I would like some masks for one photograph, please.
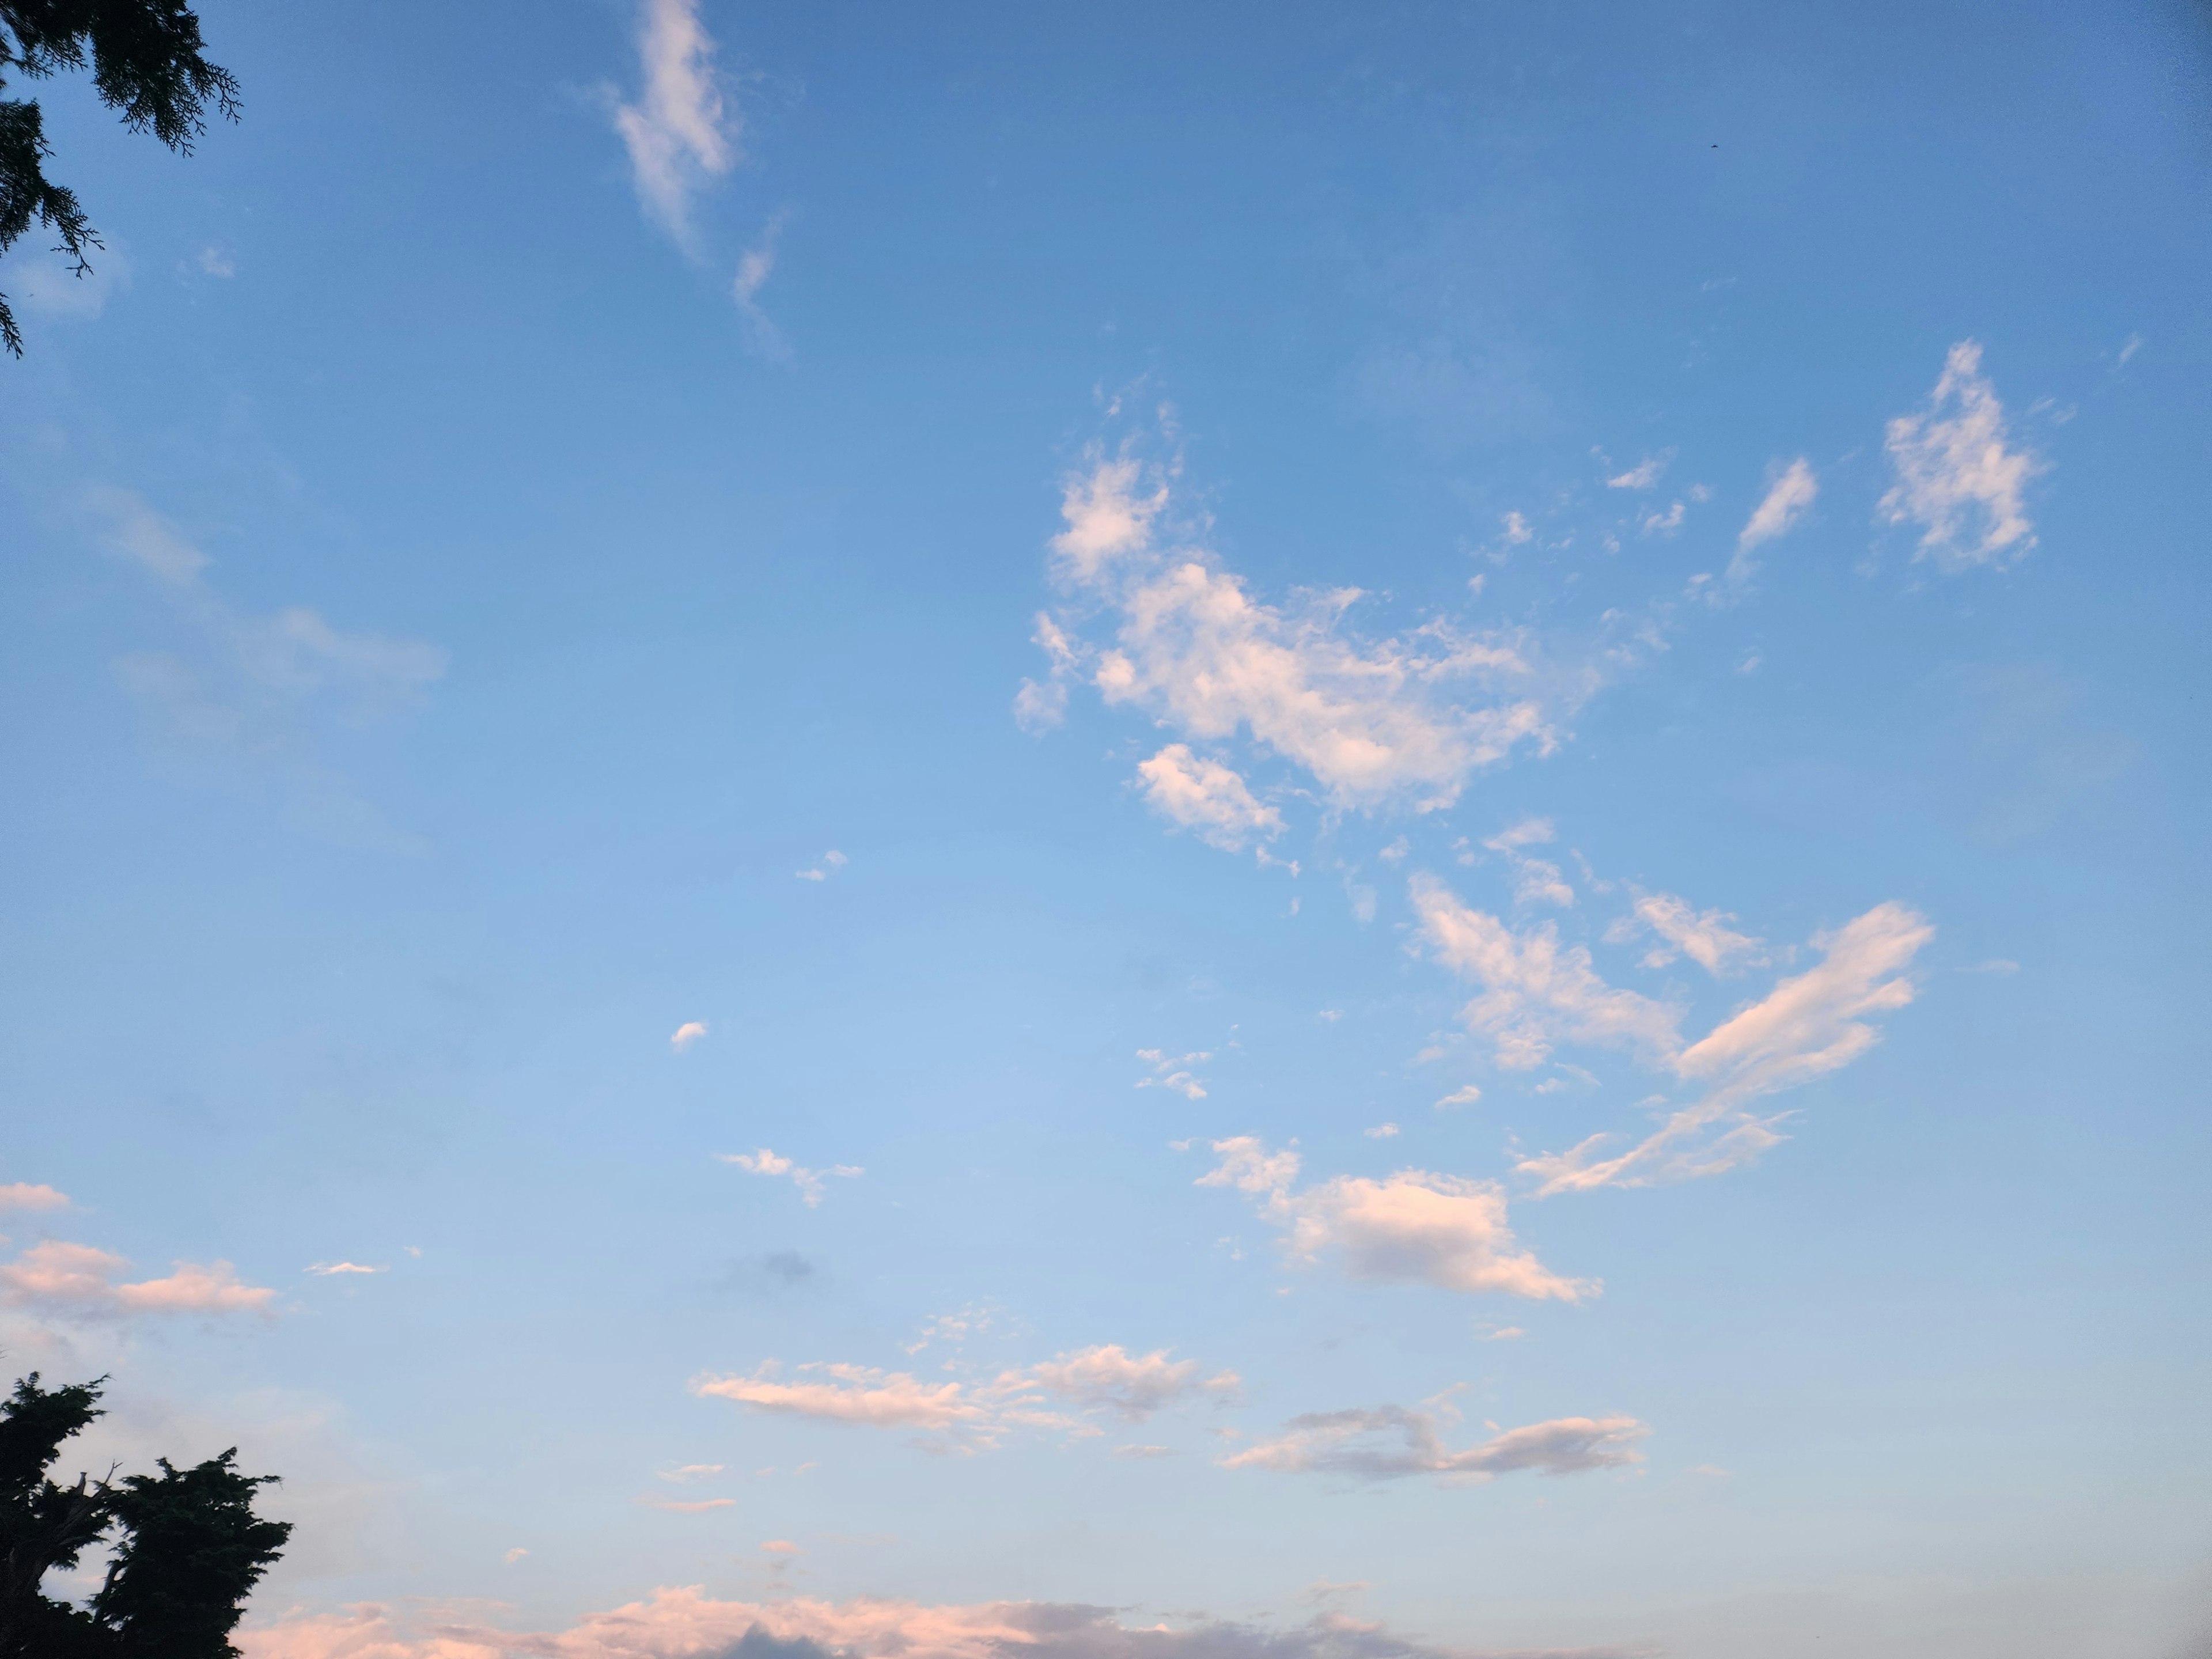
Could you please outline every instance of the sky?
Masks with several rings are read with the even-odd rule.
[[[239,1637],[247,1659],[2180,1659],[2212,1650],[2207,1115],[2205,529],[2212,519],[2212,23],[2188,5],[1121,5],[203,0],[209,54],[240,77],[245,112],[181,158],[121,129],[80,78],[38,84],[55,156],[106,243],[81,281],[27,237],[0,265],[27,350],[0,367],[0,1352],[15,1373],[112,1379],[84,1464],[238,1454],[296,1532]]]

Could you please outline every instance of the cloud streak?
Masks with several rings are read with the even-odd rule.
[[[1449,1484],[1484,1485],[1501,1474],[1526,1470],[1557,1476],[1627,1466],[1642,1460],[1632,1443],[1648,1433],[1646,1426],[1630,1416],[1563,1418],[1506,1431],[1480,1444],[1456,1451],[1446,1448],[1442,1433],[1447,1413],[1387,1406],[1307,1414],[1291,1419],[1282,1435],[1219,1460],[1223,1468],[1330,1474],[1374,1481],[1424,1475],[1443,1477]]]
[[[835,1165],[826,1170],[817,1170],[796,1164],[792,1159],[778,1155],[764,1146],[751,1153],[714,1154],[718,1160],[757,1175],[773,1177],[788,1177],[799,1189],[807,1207],[817,1207],[825,1195],[824,1177],[856,1178],[866,1174],[861,1166]]]

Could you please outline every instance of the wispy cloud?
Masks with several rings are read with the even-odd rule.
[[[1219,1460],[1224,1468],[1332,1474],[1374,1481],[1420,1475],[1444,1477],[1450,1484],[1484,1485],[1503,1474],[1527,1470],[1555,1476],[1626,1466],[1642,1461],[1633,1444],[1649,1431],[1632,1417],[1565,1418],[1515,1428],[1475,1446],[1452,1451],[1443,1443],[1443,1427],[1456,1413],[1387,1406],[1307,1414],[1291,1419],[1282,1435]]]
[[[1528,818],[1485,841],[1484,847],[1502,855],[1516,877],[1516,900],[1522,903],[1545,902],[1570,908],[1577,902],[1574,890],[1565,881],[1559,866],[1524,852],[1528,846],[1548,844],[1555,838],[1554,826],[1549,819]]]
[[[11,1262],[0,1263],[0,1301],[64,1316],[107,1318],[147,1315],[272,1312],[277,1291],[245,1284],[228,1261],[204,1266],[179,1261],[167,1277],[124,1283],[121,1277],[130,1264],[125,1257],[90,1246],[48,1240],[26,1249]]]
[[[341,841],[385,846],[411,845],[318,760],[311,726],[324,714],[346,724],[366,725],[421,703],[447,668],[446,651],[425,642],[336,629],[315,610],[300,605],[260,617],[232,607],[206,580],[209,556],[133,491],[101,487],[84,498],[106,547],[150,577],[197,642],[191,652],[139,653],[118,663],[118,678],[157,722],[165,744],[175,755],[274,772],[284,780],[301,825]]]
[[[1776,473],[1768,490],[1740,532],[1734,555],[1725,574],[1729,585],[1741,587],[1756,574],[1759,565],[1753,553],[1759,547],[1787,533],[1799,523],[1818,497],[1818,481],[1808,458],[1798,457]]]
[[[641,0],[636,37],[644,86],[635,103],[620,103],[613,112],[614,124],[628,150],[637,195],[647,214],[688,252],[696,252],[691,212],[695,197],[708,180],[728,173],[740,161],[741,118],[727,100],[714,66],[715,45],[700,20],[698,0]]]
[[[1117,1345],[1104,1345],[1060,1354],[1050,1361],[977,1379],[921,1380],[911,1374],[837,1362],[798,1365],[787,1377],[781,1365],[769,1361],[748,1376],[710,1376],[694,1380],[694,1393],[731,1400],[761,1411],[867,1426],[916,1430],[949,1447],[971,1450],[995,1447],[1017,1429],[1049,1430],[1093,1438],[1103,1431],[1085,1419],[1103,1415],[1124,1422],[1141,1422],[1170,1407],[1200,1400],[1232,1401],[1239,1397],[1241,1381],[1233,1370],[1206,1375],[1196,1360],[1173,1360],[1165,1349],[1133,1356]],[[1055,1401],[1078,1414],[1048,1409]]]
[[[826,881],[830,874],[849,863],[848,856],[834,848],[825,852],[819,865],[795,872],[798,878],[817,883]]]
[[[313,1264],[304,1270],[308,1274],[324,1277],[376,1274],[388,1271],[388,1267],[359,1264],[346,1260],[334,1262]]]
[[[790,349],[783,336],[760,305],[757,297],[774,271],[785,217],[781,213],[770,220],[757,240],[741,254],[732,287],[732,295],[745,324],[749,345],[757,354],[778,362],[790,358]]]
[[[824,1177],[855,1178],[866,1174],[860,1166],[835,1165],[824,1171],[803,1167],[763,1146],[752,1153],[714,1154],[719,1160],[755,1174],[774,1177],[788,1177],[800,1191],[804,1203],[809,1207],[819,1206],[825,1194]]]
[[[1193,1069],[1213,1058],[1212,1051],[1199,1051],[1172,1057],[1161,1049],[1142,1049],[1136,1052],[1136,1057],[1152,1068],[1152,1075],[1138,1080],[1135,1088],[1158,1087],[1182,1094],[1189,1100],[1206,1098],[1207,1091]]]
[[[1644,965],[1659,969],[1685,955],[1717,976],[1767,962],[1762,940],[1734,931],[1726,925],[1736,920],[1733,914],[1713,909],[1698,912],[1686,901],[1676,896],[1634,890],[1632,914],[1615,921],[1604,935],[1609,943],[1626,943],[1646,929],[1660,940],[1643,957]]]
[[[1028,1659],[1248,1659],[1262,1651],[1272,1659],[1647,1659],[1657,1650],[1646,1645],[1500,1650],[1427,1646],[1377,1626],[1327,1613],[1285,1631],[1208,1620],[1180,1626],[1125,1625],[1109,1610],[1079,1605],[1018,1601],[933,1605],[872,1597],[840,1603],[802,1596],[758,1602],[718,1601],[691,1587],[656,1589],[650,1600],[586,1615],[562,1633],[525,1633],[471,1623],[474,1609],[398,1607],[367,1602],[337,1613],[300,1613],[238,1635],[248,1659],[486,1659],[508,1652],[556,1654],[579,1658],[652,1654],[662,1659],[708,1659],[745,1649],[769,1654],[837,1654],[857,1659],[1001,1659],[1016,1653]]]
[[[1608,489],[1643,491],[1654,488],[1670,463],[1674,453],[1670,449],[1659,454],[1647,457],[1638,465],[1607,479]]]
[[[1279,811],[1257,800],[1241,775],[1219,762],[1194,755],[1188,744],[1170,744],[1136,769],[1147,803],[1164,817],[1195,833],[1208,844],[1225,851],[1242,852],[1255,841],[1264,842],[1279,834],[1284,827]]]
[[[2002,568],[2025,556],[2037,543],[2022,496],[2027,483],[2047,468],[2031,451],[2009,448],[2004,411],[1990,380],[1980,373],[1982,347],[1969,339],[1952,347],[1925,413],[1897,417],[1888,423],[1885,442],[1897,480],[1880,502],[1880,514],[1889,524],[1917,523],[1923,530],[1915,557],[1933,559],[1943,571],[1954,573],[1979,567]]]
[[[640,1506],[672,1513],[689,1515],[703,1514],[734,1507],[737,1500],[727,1496],[690,1500],[667,1498],[653,1496],[641,1496],[635,1500]]]
[[[1465,1293],[1496,1292],[1531,1298],[1575,1301],[1600,1293],[1598,1281],[1563,1278],[1543,1267],[1532,1254],[1518,1249],[1507,1221],[1507,1200],[1500,1185],[1416,1170],[1400,1170],[1383,1179],[1345,1176],[1294,1190],[1301,1167],[1300,1154],[1288,1149],[1270,1152],[1258,1137],[1239,1136],[1210,1143],[1220,1162],[1195,1184],[1233,1188],[1254,1199],[1263,1218],[1283,1231],[1285,1255],[1296,1262],[1311,1264],[1328,1255],[1353,1280],[1421,1283]]]

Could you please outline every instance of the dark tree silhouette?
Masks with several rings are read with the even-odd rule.
[[[240,115],[239,87],[233,75],[205,59],[198,15],[183,0],[0,0],[0,87],[11,70],[34,79],[91,64],[96,90],[132,131],[149,131],[173,151],[190,155],[194,141],[205,131],[205,111],[211,102],[226,119]],[[51,155],[36,101],[0,100],[0,255],[38,222],[51,229],[80,277],[88,270],[88,250],[102,246],[72,191],[47,179],[43,163]],[[3,295],[0,295],[0,345],[20,358],[22,337]]]
[[[105,1380],[46,1390],[34,1372],[0,1407],[0,1659],[235,1659],[230,1635],[243,1614],[243,1602],[289,1538],[290,1524],[262,1520],[252,1512],[256,1492],[276,1478],[244,1476],[235,1467],[235,1449],[188,1468],[158,1459],[159,1474],[59,1485],[47,1474],[66,1441],[100,1414],[97,1401]],[[106,1583],[85,1608],[44,1595],[41,1582],[50,1570],[75,1568],[85,1551],[100,1544],[113,1552]]]

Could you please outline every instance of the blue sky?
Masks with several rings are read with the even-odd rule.
[[[0,1346],[19,1369],[114,1376],[94,1457],[241,1452],[300,1530],[242,1638],[252,1659],[493,1659],[524,1632],[562,1659],[779,1654],[1432,1656],[2171,1656],[2208,1620],[2203,779],[2207,30],[2185,8],[741,7],[714,0],[455,7],[207,2],[210,52],[244,81],[246,117],[181,160],[119,130],[77,82],[40,88],[57,154],[109,248],[80,283],[26,240],[0,268],[28,338],[0,406],[0,763],[6,771]]]

